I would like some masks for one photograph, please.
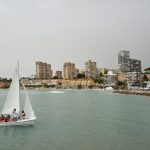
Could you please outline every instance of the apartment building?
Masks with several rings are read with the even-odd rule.
[[[63,71],[64,75],[64,79],[72,79],[76,78],[76,73],[75,64],[70,62],[66,62],[65,64],[64,62]]]
[[[98,75],[97,74],[98,70],[97,72],[96,62],[92,62],[90,59],[88,62],[85,62],[85,78],[94,78]]]
[[[52,74],[51,65],[49,64],[38,61],[36,63],[36,79],[51,79],[52,78]]]

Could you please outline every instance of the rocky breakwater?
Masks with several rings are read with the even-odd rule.
[[[114,90],[114,93],[125,94],[137,95],[146,96],[150,96],[150,91],[136,90]]]

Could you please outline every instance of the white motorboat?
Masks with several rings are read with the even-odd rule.
[[[113,89],[113,88],[109,86],[109,87],[104,88],[107,90],[105,91],[112,91]]]

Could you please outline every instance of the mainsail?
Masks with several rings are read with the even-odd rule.
[[[35,117],[34,110],[33,112],[32,106],[30,101],[29,96],[25,87],[23,83],[21,84],[23,85],[25,92],[25,97],[24,110],[26,116],[24,116],[28,119],[32,117]]]
[[[13,77],[8,93],[6,99],[4,106],[2,110],[2,114],[12,114],[12,113],[15,108],[17,113],[20,112],[20,108],[19,93],[19,75],[18,64],[17,64]]]

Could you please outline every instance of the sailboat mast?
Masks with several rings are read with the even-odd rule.
[[[17,73],[19,85],[19,105],[20,103],[20,80],[19,67],[19,59],[17,62]],[[20,105],[19,107],[21,108]]]
[[[17,61],[17,66],[18,74],[18,78],[20,78],[19,69],[19,61]]]

